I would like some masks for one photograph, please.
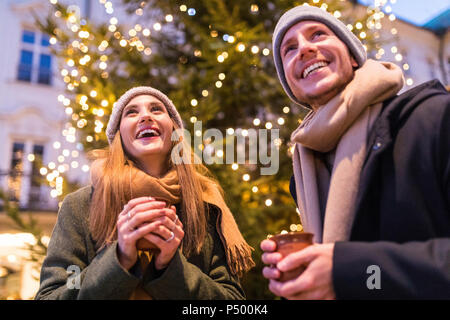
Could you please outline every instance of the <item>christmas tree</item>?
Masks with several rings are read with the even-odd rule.
[[[225,192],[226,199],[246,240],[255,248],[254,259],[257,265],[243,280],[244,288],[249,299],[273,298],[262,276],[259,243],[270,234],[278,233],[283,230],[302,230],[294,202],[289,193],[289,180],[292,173],[290,135],[307,112],[289,100],[278,83],[271,52],[271,36],[278,18],[288,9],[303,3],[318,6],[340,18],[364,43],[370,54],[378,47],[378,25],[384,16],[379,6],[360,10],[353,1],[331,0],[290,1],[284,0],[258,1],[240,0],[154,1],[122,0],[130,17],[124,22],[114,16],[113,2],[100,0],[111,19],[102,23],[82,17],[77,10],[63,6],[55,0],[50,0],[54,9],[47,18],[39,20],[40,28],[50,35],[53,52],[60,60],[59,70],[67,90],[58,97],[69,118],[63,136],[69,142],[81,142],[85,151],[107,146],[105,129],[113,104],[120,95],[133,86],[150,85],[167,94],[175,104],[193,137],[199,132],[200,143],[192,147],[201,155],[208,154],[213,156],[217,163],[208,166],[218,179]],[[269,164],[251,160],[246,152],[251,146],[248,141],[245,150],[232,150],[234,161],[227,162],[226,144],[234,143],[238,138],[250,136],[259,129],[272,131],[266,144],[271,153],[279,153],[279,169],[275,174],[263,175],[260,170]],[[65,193],[58,169],[48,168],[45,173],[55,196],[63,197]],[[203,132],[213,127],[223,133],[223,140],[204,137]],[[63,171],[70,168],[68,164],[63,164]]]

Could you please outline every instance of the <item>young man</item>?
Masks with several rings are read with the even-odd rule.
[[[290,299],[420,299],[439,298],[450,299],[450,96],[438,81],[430,81],[397,96],[397,92],[403,87],[403,77],[400,69],[393,64],[368,60],[362,44],[340,21],[319,8],[300,5],[288,11],[280,19],[273,34],[273,54],[280,81],[287,94],[294,102],[312,109],[291,137],[296,144],[293,159],[294,176],[291,180],[291,192],[298,206],[305,231],[314,233],[314,245],[282,258],[272,240],[262,240],[263,262],[271,266],[264,267],[263,274],[269,281],[269,288],[274,294]],[[277,280],[281,272],[294,269],[305,264],[307,269],[295,279],[283,283]]]

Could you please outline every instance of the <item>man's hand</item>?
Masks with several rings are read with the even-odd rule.
[[[274,252],[276,246],[274,242],[269,240],[263,240],[260,247],[266,252],[263,255],[263,262],[267,264],[276,264],[276,267],[265,267],[262,274],[269,279],[269,288],[275,295],[291,299],[304,299],[308,300],[335,299],[335,294],[332,281],[332,267],[334,243],[324,244],[315,244],[297,252],[293,253],[281,259],[281,254]],[[279,271],[283,272],[295,269],[302,265],[307,265],[306,270],[298,277],[285,282],[280,282],[276,280],[280,275]]]

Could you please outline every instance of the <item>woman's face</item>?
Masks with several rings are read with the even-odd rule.
[[[173,123],[163,103],[158,99],[151,95],[139,95],[129,101],[123,110],[120,125],[120,130],[122,142],[126,152],[138,162],[145,167],[154,165],[160,166],[166,161],[172,145],[171,136],[173,129]]]

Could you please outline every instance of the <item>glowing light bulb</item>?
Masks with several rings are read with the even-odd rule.
[[[243,43],[239,43],[236,47],[237,51],[241,52],[245,51],[245,45]]]
[[[151,35],[151,31],[147,28],[145,28],[142,32],[143,35],[147,37]]]

